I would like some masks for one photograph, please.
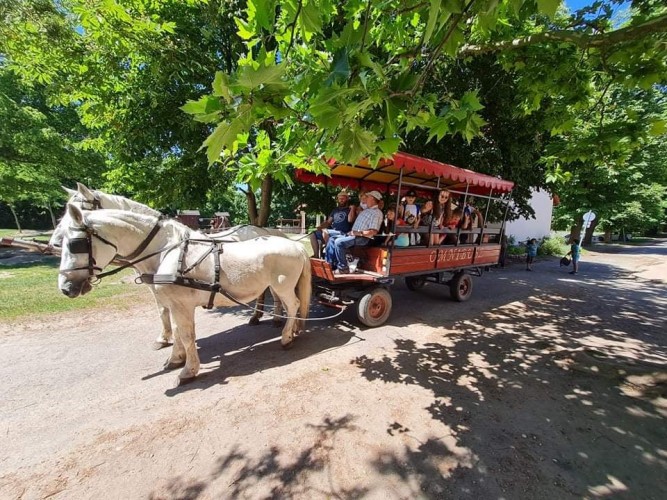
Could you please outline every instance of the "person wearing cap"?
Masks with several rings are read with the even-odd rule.
[[[383,220],[383,215],[381,211],[378,207],[378,203],[382,199],[382,195],[377,191],[368,191],[365,198],[367,208],[361,211],[357,217],[350,232],[346,235],[331,235],[328,243],[326,247],[326,259],[335,269],[335,274],[342,274],[349,273],[348,262],[349,249],[354,246],[367,246],[378,232]]]
[[[325,247],[329,239],[330,235],[345,235],[351,230],[352,225],[356,218],[357,212],[354,206],[349,204],[349,195],[347,191],[343,190],[337,194],[337,206],[331,212],[325,221],[318,225],[315,231],[310,237],[314,252],[317,258],[320,254],[320,242]]]

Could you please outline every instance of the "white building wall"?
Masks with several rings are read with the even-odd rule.
[[[552,198],[550,194],[543,190],[541,191],[534,191],[531,199],[530,204],[535,212],[535,219],[530,219],[520,218],[507,224],[506,232],[509,236],[513,236],[517,243],[523,242],[528,239],[535,238],[539,239],[550,235],[553,206]]]

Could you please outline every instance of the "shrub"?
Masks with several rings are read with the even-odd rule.
[[[538,255],[547,255],[562,256],[568,252],[569,248],[564,238],[560,236],[551,236],[543,240],[538,249]]]

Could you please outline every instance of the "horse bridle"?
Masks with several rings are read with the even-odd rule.
[[[148,235],[130,255],[126,256],[122,256],[118,255],[118,249],[116,245],[101,236],[91,227],[84,225],[73,229],[86,233],[84,238],[73,238],[67,241],[68,249],[71,254],[88,254],[88,265],[83,267],[71,268],[59,271],[60,274],[75,271],[84,270],[88,270],[89,274],[88,279],[95,277],[99,280],[104,277],[114,274],[138,262],[154,255],[152,254],[136,261],[132,261],[144,251],[160,230],[162,226],[162,218],[158,218],[157,222]],[[93,237],[114,248],[116,253],[112,260],[126,261],[126,264],[115,270],[95,275],[95,271],[102,271],[103,269],[96,265],[96,261],[93,255],[92,249]]]
[[[83,225],[74,229],[85,233],[85,237],[79,238],[73,238],[67,241],[67,245],[68,249],[71,254],[88,254],[88,265],[86,266],[65,269],[58,272],[62,274],[73,271],[88,270],[89,274],[89,279],[96,276],[95,271],[102,271],[103,269],[96,265],[96,261],[93,255],[92,248],[93,236],[105,244],[111,246],[117,251],[117,246],[99,235],[93,228]]]

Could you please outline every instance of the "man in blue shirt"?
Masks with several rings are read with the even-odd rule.
[[[351,229],[357,213],[354,206],[349,204],[349,194],[343,189],[337,196],[338,207],[334,208],[325,221],[320,224],[310,238],[314,251],[315,258],[320,255],[320,245],[326,246],[329,239],[330,234],[347,234]],[[331,230],[327,230],[330,226]]]
[[[377,191],[371,191],[366,194],[366,200],[367,208],[361,211],[357,217],[351,230],[347,235],[343,234],[339,235],[331,235],[326,247],[326,259],[335,269],[335,274],[345,274],[350,272],[348,267],[347,260],[349,249],[354,246],[367,246],[378,232],[383,220],[383,215],[381,211],[378,207],[378,202],[382,199],[382,195]]]

